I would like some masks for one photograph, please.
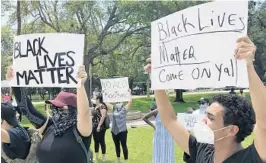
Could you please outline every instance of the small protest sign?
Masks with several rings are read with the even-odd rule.
[[[182,124],[183,124],[186,129],[190,131],[193,131],[194,127],[194,125],[200,121],[200,119],[201,121],[204,115],[196,114],[179,113],[178,113],[177,116],[178,121]]]
[[[69,88],[77,86],[77,81],[76,77],[78,72],[78,66],[83,64],[84,46],[84,34],[53,33],[43,33],[39,34],[33,34],[16,36],[14,40],[13,51],[13,62],[14,78],[9,85],[16,87],[69,87]]]
[[[101,83],[102,89],[103,98],[104,102],[120,102],[129,101],[131,98],[131,92],[130,94],[129,89],[128,78],[126,77],[124,78],[104,79],[101,79]]]
[[[211,2],[189,8],[172,14],[152,22],[152,47],[151,51],[152,65],[152,71],[151,75],[152,83],[152,89],[193,89],[201,87],[218,87],[231,86],[248,87],[248,80],[245,61],[237,61],[234,57],[236,46],[236,41],[239,36],[246,35],[247,31],[248,9],[248,1],[219,1],[215,2]]]

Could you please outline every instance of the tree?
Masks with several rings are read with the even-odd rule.
[[[177,89],[175,90],[176,94],[175,102],[181,102],[181,103],[185,102],[183,98],[183,94],[184,90],[182,89]]]
[[[6,71],[9,65],[10,66],[12,62],[12,47],[13,39],[12,34],[13,36],[13,31],[6,25],[1,27],[1,36],[2,34],[1,41],[1,80],[4,80],[5,78]]]
[[[248,30],[248,35],[250,36],[257,48],[254,64],[257,72],[261,79],[265,82],[266,80],[266,31],[266,19],[265,21],[266,13],[266,3],[265,1],[259,2],[261,1],[253,1],[249,2],[249,20],[248,25],[249,23]]]
[[[84,63],[88,73],[90,64],[94,65],[93,60],[98,57],[106,55],[113,54],[114,51],[119,48],[120,44],[135,33],[149,27],[139,24],[137,20],[133,21],[128,21],[127,17],[131,15],[133,11],[124,13],[124,10],[118,7],[118,2],[93,2],[95,1],[87,2],[77,2],[69,1],[65,2],[53,1],[38,1],[36,2],[28,2],[28,7],[27,11],[34,19],[33,21],[41,20],[43,23],[55,32],[65,32],[84,33],[86,38],[85,41],[85,48]]]

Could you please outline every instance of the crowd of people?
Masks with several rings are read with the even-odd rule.
[[[110,104],[104,103],[102,95],[97,95],[94,107],[89,107],[88,98],[84,86],[87,76],[83,65],[79,69],[78,76],[81,87],[78,87],[76,94],[63,91],[58,94],[55,99],[45,101],[45,107],[46,115],[43,115],[40,111],[35,108],[28,96],[25,88],[15,87],[11,89],[18,105],[14,107],[9,100],[1,102],[1,126],[2,152],[1,163],[9,163],[10,160],[29,162],[48,163],[75,163],[91,163],[93,160],[90,148],[91,142],[91,138],[93,135],[94,142],[95,162],[99,160],[98,154],[100,145],[103,155],[102,160],[106,161],[106,153],[105,134],[107,129],[109,129],[110,122],[108,122],[108,109],[113,109],[112,114],[113,119],[111,132],[116,150],[117,162],[120,162],[120,143],[123,150],[125,163],[128,159],[127,136],[126,116],[127,111],[131,106],[131,100],[125,105],[122,103]],[[35,139],[29,132],[27,128],[22,127],[16,114],[18,111],[27,118],[36,130]],[[7,79],[10,80],[14,77],[12,67],[7,74]],[[40,141],[30,141],[34,139]],[[19,108],[17,112],[15,108]]]
[[[97,95],[94,102],[94,106],[90,107],[84,84],[87,78],[87,74],[84,66],[80,66],[78,73],[78,85],[76,93],[65,92],[63,91],[58,94],[55,99],[45,101],[46,116],[35,108],[28,96],[25,88],[16,87],[12,88],[12,92],[8,100],[4,99],[1,104],[1,130],[2,152],[1,163],[9,163],[15,160],[30,163],[89,163],[93,162],[93,155],[90,149],[92,135],[94,142],[94,150],[96,163],[99,159],[99,149],[101,146],[102,160],[106,162],[106,147],[105,136],[106,132],[110,127],[110,118],[107,111],[112,112],[112,120],[111,131],[116,153],[117,162],[121,162],[120,157],[120,146],[122,146],[125,163],[129,158],[129,153],[127,145],[127,131],[126,118],[128,110],[131,108],[132,100],[125,104],[121,102],[115,103],[105,103],[101,95]],[[266,98],[266,88],[256,73],[253,63],[256,47],[247,36],[238,38],[235,58],[239,60],[244,59],[247,63],[248,78],[250,84],[249,88],[252,105],[244,95],[243,90],[240,90],[240,96],[236,95],[233,89],[229,94],[221,94],[214,96],[212,100],[201,98],[199,102],[199,110],[189,109],[186,113],[199,114],[205,115],[202,121],[196,124],[194,128],[193,133],[188,131],[177,119],[176,114],[165,90],[155,90],[155,98],[152,104],[151,111],[142,119],[154,129],[152,163],[174,163],[175,159],[174,140],[184,152],[184,161],[190,163],[261,163],[266,162],[266,143],[265,139],[266,135],[266,112],[264,105]],[[17,112],[25,116],[30,122],[35,129],[33,130],[21,126]],[[248,148],[243,148],[241,142],[253,132],[254,134],[254,141]],[[6,75],[9,81],[13,78],[13,71],[11,67]],[[16,106],[11,105],[11,100],[12,94],[15,96]],[[145,68],[146,71],[151,72],[151,64],[149,63]],[[152,117],[155,117],[155,125],[148,120]],[[151,62],[150,58],[146,61]]]

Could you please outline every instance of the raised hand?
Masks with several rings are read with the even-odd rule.
[[[79,82],[80,82],[80,84],[84,85],[85,82],[87,78],[87,74],[85,70],[85,66],[84,65],[80,65],[82,66],[79,66],[78,75],[77,77]]]
[[[146,61],[148,64],[144,67],[145,71],[146,71],[150,73],[151,71],[151,64],[150,64],[151,62],[151,58],[148,58]]]
[[[248,36],[242,36],[244,37],[240,37],[237,41],[237,47],[235,51],[235,58],[238,59],[245,59],[248,65],[253,63],[254,58],[256,50],[256,46],[254,44],[249,38]]]

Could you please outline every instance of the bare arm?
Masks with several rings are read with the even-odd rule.
[[[131,108],[132,102],[132,96],[131,89],[128,90],[130,93],[131,98],[130,99],[125,107],[126,110],[129,110]]]
[[[149,125],[155,129],[156,129],[156,128],[153,123],[152,124],[149,120],[149,118],[156,115],[157,113],[158,115],[158,109],[156,109],[146,114],[142,119],[144,121]]]
[[[256,123],[254,131],[254,143],[257,151],[263,161],[266,161],[266,140],[265,142],[266,134],[266,118],[265,120],[266,114],[265,104],[266,100],[266,89],[263,83],[260,79],[255,70],[253,63],[253,59],[255,54],[256,48],[255,46],[247,36],[245,37],[241,37],[238,41],[237,58],[240,59],[245,59],[247,63],[247,69],[248,73],[249,85],[250,92],[252,104],[256,115]]]
[[[248,71],[250,87],[250,92],[252,103],[256,116],[256,123],[254,131],[254,136],[255,136],[254,140],[255,146],[258,152],[258,153],[263,161],[266,161],[266,140],[265,142],[266,134],[266,118],[265,120],[266,112],[265,108],[266,94],[266,89],[257,74],[256,74],[254,66],[250,65],[249,67],[248,65]]]
[[[108,111],[104,108],[102,108],[106,106],[101,105],[103,106],[100,106],[101,117],[100,121],[98,125],[98,127],[99,129],[102,125],[105,119],[107,112]]]
[[[10,137],[7,131],[6,130],[1,128],[1,142],[4,143],[10,143]]]
[[[185,152],[189,154],[189,137],[190,135],[188,131],[184,128],[182,124],[177,121],[176,113],[175,112],[164,90],[155,90],[155,95],[156,101],[160,116],[162,122],[165,127],[169,132],[181,149],[185,151]]]
[[[85,137],[90,136],[92,131],[92,120],[91,111],[89,108],[89,103],[86,91],[84,85],[85,82],[87,78],[87,73],[85,72],[85,68],[84,66],[80,66],[79,68],[78,79],[79,77],[78,85],[80,85],[81,86],[77,88],[77,128],[81,135]]]
[[[132,97],[129,102],[125,105],[125,109],[128,110],[131,108],[132,102]]]

